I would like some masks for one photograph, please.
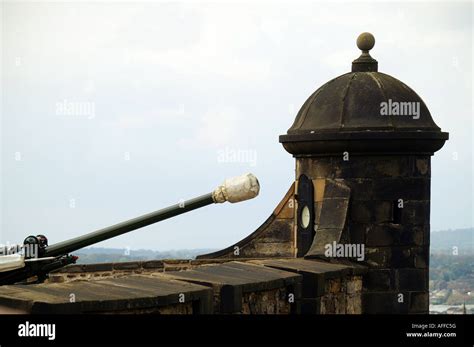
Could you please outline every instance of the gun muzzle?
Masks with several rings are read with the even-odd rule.
[[[251,199],[257,196],[259,192],[259,184],[257,179],[254,175],[249,173],[242,176],[231,178],[226,180],[211,193],[206,194],[157,211],[152,212],[130,220],[111,226],[68,240],[52,245],[46,247],[43,252],[43,256],[55,256],[64,255],[68,253],[134,230],[147,226],[172,217],[215,203],[222,203],[226,201],[234,203]]]
[[[244,175],[227,179],[219,186],[216,188],[212,194],[212,197],[215,203],[222,203],[228,200],[230,203],[234,203],[251,199],[257,196],[259,193],[260,188],[258,180],[253,174],[249,173]]]

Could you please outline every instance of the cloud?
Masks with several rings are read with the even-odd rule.
[[[230,145],[236,141],[240,133],[246,129],[241,127],[243,119],[246,119],[237,110],[227,107],[214,107],[206,112],[201,118],[196,130],[187,137],[183,137],[179,140],[179,144],[184,147],[196,147],[213,148],[226,146]]]

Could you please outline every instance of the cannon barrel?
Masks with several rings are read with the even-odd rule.
[[[226,180],[212,192],[147,214],[84,235],[48,246],[44,250],[43,257],[53,257],[66,254],[82,248],[158,222],[214,203],[222,203],[226,201],[233,203],[250,199],[258,195],[259,191],[259,184],[257,178],[251,174],[247,174],[242,176],[231,178]]]

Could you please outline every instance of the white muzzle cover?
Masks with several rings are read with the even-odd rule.
[[[227,179],[219,186],[213,191],[212,196],[215,203],[223,203],[228,200],[230,203],[234,203],[247,200],[256,197],[259,193],[260,188],[258,180],[253,174],[247,172],[247,174],[240,176]]]

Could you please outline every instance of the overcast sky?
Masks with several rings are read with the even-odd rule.
[[[231,245],[251,233],[267,218],[294,180],[294,160],[278,142],[278,136],[287,131],[302,104],[313,91],[329,80],[350,70],[352,60],[360,56],[354,42],[361,32],[371,31],[377,40],[371,55],[379,61],[379,70],[405,82],[423,98],[438,126],[450,133],[450,140],[432,159],[431,230],[473,227],[472,49],[473,17],[472,3],[447,2],[441,3],[333,3],[300,1],[184,2],[26,2],[7,1],[1,3],[1,84],[3,95],[1,110],[1,242],[20,242],[29,234],[46,234],[52,244],[210,191],[226,177],[252,171],[261,181],[261,193],[258,198],[241,204],[210,206],[102,243],[98,246],[138,249],[222,248]],[[235,163],[223,154],[239,150],[248,156]]]

